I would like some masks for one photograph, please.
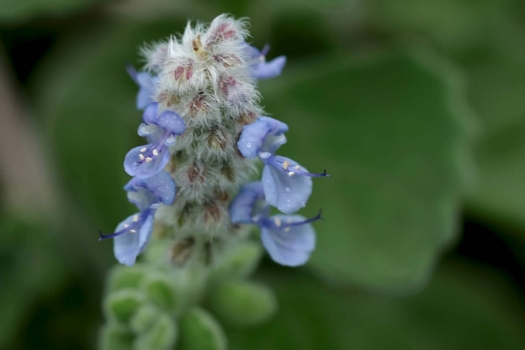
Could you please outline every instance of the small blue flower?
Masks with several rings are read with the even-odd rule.
[[[130,216],[118,225],[115,233],[105,235],[99,232],[100,240],[105,239],[114,238],[114,252],[115,256],[120,263],[130,266],[134,264],[137,256],[144,250],[151,236],[153,228],[153,221],[156,210],[160,204],[170,205],[174,202],[176,194],[175,187],[175,183],[172,177],[166,172],[162,172],[145,179],[134,178],[128,182],[124,188],[128,191],[128,199],[137,206],[140,212]]]
[[[143,116],[144,123],[139,127],[138,134],[148,139],[149,144],[137,147],[128,152],[125,158],[124,165],[125,170],[129,175],[144,178],[151,176],[161,171],[169,161],[170,157],[168,147],[174,145],[176,140],[175,136],[183,134],[185,130],[185,124],[180,115],[170,110],[166,110],[158,114],[158,103],[151,103],[145,110]]]
[[[275,155],[276,150],[287,141],[284,133],[289,130],[287,125],[279,121],[272,118],[261,116],[254,123],[244,126],[239,140],[237,144],[239,150],[244,157],[249,158],[259,157],[265,164],[263,171],[262,182],[266,199],[272,206],[276,207],[284,213],[289,214],[293,213],[305,206],[308,199],[312,191],[312,184],[311,177],[330,176],[325,173],[319,174],[314,174],[310,173],[296,162],[288,158]]]
[[[306,263],[315,247],[315,231],[310,223],[321,219],[321,213],[310,220],[298,215],[281,215],[269,216],[270,207],[265,200],[263,186],[261,182],[253,182],[243,186],[239,193],[230,205],[230,216],[233,223],[256,224],[261,228],[261,239],[264,246],[273,260],[281,265],[290,266],[298,266]]]
[[[280,75],[286,63],[286,56],[280,56],[272,60],[273,61],[266,62],[266,55],[270,49],[270,45],[266,45],[261,52],[256,48],[246,43],[246,51],[248,55],[251,59],[250,64],[252,71],[252,76],[257,79],[269,79]]]
[[[152,98],[155,92],[155,87],[158,82],[159,78],[150,76],[147,72],[142,72],[138,73],[133,66],[129,65],[126,67],[127,71],[130,76],[135,82],[139,87],[139,91],[137,95],[137,99],[136,104],[138,109],[144,109],[150,104],[154,102]]]
[[[153,231],[153,221],[156,208],[149,208],[141,212],[130,216],[118,225],[114,234],[104,235],[100,232],[100,240],[110,238],[114,238],[114,255],[119,262],[128,266],[132,266],[135,262],[138,255],[145,249]]]
[[[170,205],[174,202],[176,194],[176,187],[175,182],[171,176],[166,172],[160,172],[148,178],[141,179],[136,177],[132,179],[126,184],[124,188],[128,193],[128,198],[130,202],[136,205],[139,210],[144,210],[156,204],[161,203],[165,205]]]

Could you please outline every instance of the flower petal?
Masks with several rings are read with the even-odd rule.
[[[184,121],[178,113],[168,110],[166,110],[159,114],[157,118],[156,124],[160,126],[172,134],[179,135],[183,134],[186,128]]]
[[[261,55],[261,52],[255,47],[247,43],[244,43],[244,54],[249,58],[255,63],[258,62],[259,59]]]
[[[238,194],[235,198],[230,205],[230,218],[233,223],[254,223],[253,214],[254,216],[254,210],[256,207],[256,201],[264,199],[263,187],[261,182],[257,181],[258,182],[252,182],[242,186]]]
[[[139,86],[139,91],[137,97],[137,109],[143,109],[153,102],[153,96],[155,92],[155,85],[159,79],[156,77],[152,77],[146,72],[141,72],[136,74],[136,81]]]
[[[290,266],[298,266],[306,263],[315,247],[315,232],[313,228],[310,224],[296,226],[279,228],[274,226],[269,227],[263,226],[261,229],[261,239],[264,246],[273,260],[281,265]],[[291,216],[280,215],[272,217],[272,219],[278,218],[284,223],[290,220],[294,222],[302,221],[306,219],[300,216]]]
[[[154,194],[157,199],[161,202],[166,205],[170,205],[174,202],[176,194],[176,187],[174,179],[166,172],[161,172],[153,176],[142,180],[142,185]]]
[[[138,188],[127,192],[127,196],[129,201],[137,206],[138,210],[145,210],[153,204],[158,202],[158,201],[154,194],[145,188]]]
[[[162,140],[166,137],[167,131],[161,127],[155,124],[147,124],[143,123],[138,127],[138,132],[139,136],[144,137],[148,140],[148,143],[153,144],[159,143]]]
[[[150,125],[154,124],[160,127],[166,131],[175,135],[180,135],[184,133],[186,127],[184,121],[179,114],[173,111],[169,110],[165,110],[159,114],[158,103],[154,102],[149,104],[144,111],[143,115],[143,119],[145,123]]]
[[[262,152],[263,153],[273,154],[280,146],[286,142],[286,138],[283,133],[288,131],[288,125],[270,117],[260,116],[254,123],[244,126],[241,135],[237,144],[239,150],[244,157],[249,158],[254,158]]]
[[[174,202],[176,194],[176,188],[174,179],[167,172],[159,172],[159,173],[147,178],[142,179],[136,177],[129,181],[127,185],[123,188],[128,192],[128,198],[132,203],[136,204],[139,209],[143,210],[152,205],[160,202],[166,205],[170,205]]]
[[[142,223],[139,229],[132,233],[129,231],[114,238],[114,255],[119,262],[128,266],[132,266],[135,262],[137,257],[145,248],[153,230],[153,224],[154,210],[150,210],[147,214],[148,214]],[[116,231],[118,232],[126,229],[125,225],[132,225],[134,217],[139,214],[135,214],[126,219],[118,225]]]
[[[132,176],[136,176],[138,178],[146,178],[161,172],[165,166],[169,162],[170,156],[169,151],[164,147],[156,148],[156,145],[146,145],[134,148],[126,155],[124,163],[124,168],[127,173]],[[157,155],[152,154],[156,150]]]
[[[149,104],[148,104],[146,108],[144,110],[143,115],[142,117],[144,122],[148,124],[155,124],[157,118],[158,112],[158,104],[157,102],[153,102]]]
[[[268,162],[263,170],[262,181],[264,189],[265,197],[268,203],[277,208],[282,212],[287,214],[291,214],[304,207],[312,191],[312,179],[308,176],[303,176],[293,173],[293,169],[299,165],[294,161],[288,158],[279,156],[275,156],[276,162]],[[286,169],[275,166],[275,163],[280,164],[288,164]]]
[[[269,79],[280,75],[286,63],[286,56],[280,56],[268,62],[263,61],[252,67],[252,76],[257,79]]]

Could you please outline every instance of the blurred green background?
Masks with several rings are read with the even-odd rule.
[[[188,19],[207,22],[223,12],[251,19],[252,43],[259,47],[271,43],[270,58],[283,54],[289,58],[283,76],[259,83],[264,107],[272,116],[291,125],[283,153],[315,172],[326,168],[333,178],[316,180],[313,195],[303,214],[311,217],[322,207],[325,220],[316,224],[318,247],[307,266],[296,269],[283,268],[266,259],[255,276],[276,290],[280,306],[278,314],[263,326],[226,328],[231,349],[342,349],[525,349],[525,22],[525,2],[518,0],[264,0],[0,0],[0,334],[0,349],[94,349],[103,320],[101,303],[106,273],[115,263],[110,244],[97,243],[97,229],[109,231],[133,210],[121,188],[128,179],[122,168],[123,155],[140,141],[135,131],[141,117],[134,104],[136,87],[123,68],[130,62],[139,67],[138,46],[182,31]]]

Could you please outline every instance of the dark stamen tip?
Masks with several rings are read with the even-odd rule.
[[[327,177],[331,177],[331,175],[329,174],[327,174],[327,170],[325,168],[324,171],[322,175],[323,176]]]

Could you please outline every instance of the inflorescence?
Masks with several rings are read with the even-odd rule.
[[[287,60],[283,55],[267,62],[268,45],[261,51],[246,43],[247,32],[245,22],[221,14],[208,27],[188,24],[181,38],[174,37],[141,50],[146,60],[145,71],[137,72],[130,66],[127,71],[139,87],[136,107],[144,112],[138,134],[147,140],[147,144],[132,149],[125,157],[124,169],[132,178],[124,188],[127,192],[129,201],[137,206],[138,212],[119,224],[115,233],[105,235],[100,232],[100,239],[114,238],[114,254],[120,263],[131,266],[146,247],[154,230],[169,241],[172,261],[182,262],[177,252],[184,251],[184,264],[193,256],[199,261],[199,254],[186,254],[189,250],[206,252],[237,239],[245,239],[247,232],[246,225],[257,225],[261,230],[262,243],[274,261],[282,265],[295,266],[305,264],[315,247],[315,233],[310,223],[320,219],[320,214],[310,219],[292,214],[305,206],[312,190],[312,177],[326,177],[327,173],[313,174],[293,160],[276,154],[278,148],[286,142],[287,125],[275,119],[265,116],[259,105],[259,95],[255,85],[258,79],[272,78],[280,74]],[[259,159],[264,165],[261,182],[249,182],[256,170]],[[286,215],[269,215],[271,205]]]

